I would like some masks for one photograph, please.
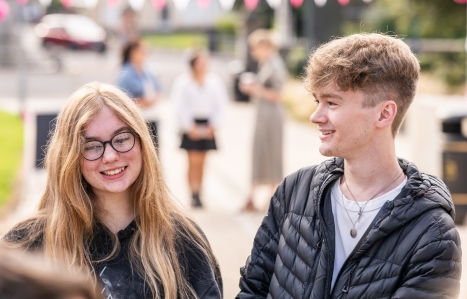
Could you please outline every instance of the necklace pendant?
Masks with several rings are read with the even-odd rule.
[[[352,238],[355,238],[357,234],[357,230],[354,228],[353,227],[350,231],[350,234]]]

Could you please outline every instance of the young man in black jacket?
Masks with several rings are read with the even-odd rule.
[[[420,172],[413,163],[396,157],[394,141],[405,114],[414,97],[419,74],[419,63],[407,45],[398,39],[380,34],[357,34],[331,41],[317,49],[310,58],[307,70],[306,86],[316,99],[317,109],[309,119],[319,127],[321,144],[319,149],[322,155],[336,157],[315,166],[304,168],[284,179],[271,200],[269,211],[257,233],[251,255],[241,270],[240,291],[236,298],[313,299],[339,298],[360,299],[391,298],[424,299],[457,298],[459,293],[461,270],[461,252],[459,235],[454,224],[454,208],[447,186],[437,178]]]

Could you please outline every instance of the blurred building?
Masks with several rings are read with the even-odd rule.
[[[137,20],[137,24],[142,32],[166,32],[182,30],[187,30],[206,29],[212,27],[217,19],[224,13],[221,6],[217,0],[211,0],[206,7],[200,7],[196,0],[189,0],[186,9],[181,11],[177,10],[174,2],[170,0],[166,2],[165,7],[161,10],[156,9],[150,0],[145,0],[140,10],[136,10]],[[120,19],[121,12],[130,5],[129,0],[123,0],[119,1],[114,5],[110,4],[108,0],[98,0],[97,4],[95,9],[87,9],[84,5],[84,0],[74,0],[73,5],[80,13],[91,17],[99,23],[109,29],[114,30],[118,27]]]

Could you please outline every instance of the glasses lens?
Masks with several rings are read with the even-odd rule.
[[[135,138],[133,134],[129,132],[124,132],[118,134],[112,138],[112,146],[116,151],[121,152],[126,152],[130,150],[131,150],[134,145],[135,141]]]
[[[99,158],[102,154],[104,148],[102,143],[98,141],[92,141],[85,143],[84,148],[82,154],[86,159],[91,160],[95,160]]]

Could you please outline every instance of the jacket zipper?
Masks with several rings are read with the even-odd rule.
[[[316,256],[315,261],[311,274],[312,275],[316,276],[316,273],[320,255],[322,243],[326,237],[326,233],[323,233],[320,238],[317,245],[319,249]],[[331,175],[322,184],[318,194],[318,201],[320,201],[322,195],[324,190],[330,182],[339,177],[338,175]],[[310,296],[312,288],[313,285],[311,280],[310,279],[310,284],[307,289],[303,298],[307,299]],[[319,214],[320,212],[318,209],[317,214],[319,218]],[[334,256],[334,252],[333,254],[329,256]],[[326,296],[328,293],[330,292],[326,292]]]
[[[352,277],[354,273],[355,268],[354,270],[353,268],[349,274],[347,282],[344,286],[342,290],[343,293],[348,293],[350,286]]]
[[[339,271],[338,275],[337,275],[335,283],[337,283],[343,271],[347,266],[355,253],[359,248],[360,247],[362,242],[373,226],[374,224],[378,219],[380,215],[385,208],[389,202],[390,201],[386,201],[365,232],[362,236],[357,244],[351,253],[347,258]],[[354,273],[355,267],[349,274],[346,285],[345,285],[341,292],[348,293],[352,276]]]
[[[319,258],[321,249],[322,241],[323,243],[323,239],[321,236],[316,246],[314,247],[317,252],[316,255],[315,260],[310,277],[310,285],[309,285],[303,298],[308,298],[311,293],[312,286],[311,283],[314,279],[316,276],[317,267],[319,263]]]

